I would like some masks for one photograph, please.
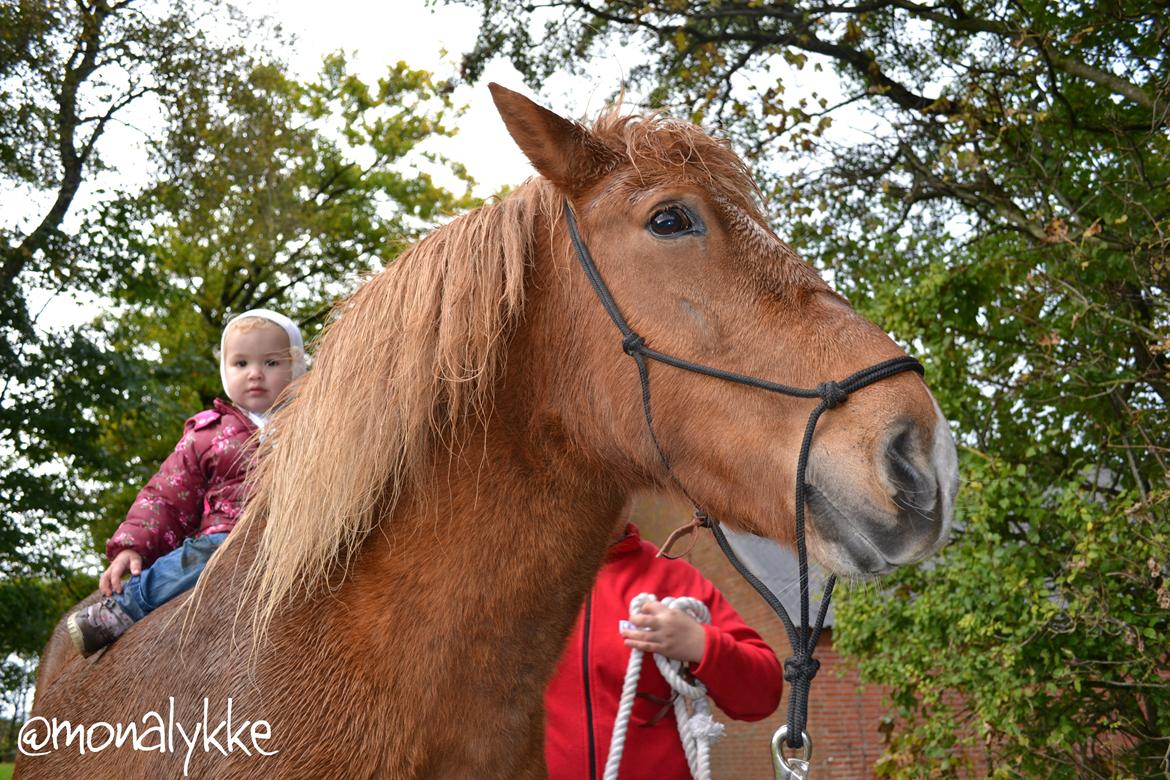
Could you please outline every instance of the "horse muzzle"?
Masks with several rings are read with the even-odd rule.
[[[879,487],[881,493],[852,490],[827,477],[835,473],[831,465],[811,461],[806,493],[811,547],[821,562],[837,574],[858,578],[873,577],[929,556],[944,544],[951,528],[958,478],[956,449],[944,418],[939,414],[929,434],[911,421],[899,421],[891,427],[872,462],[873,476],[866,484]]]

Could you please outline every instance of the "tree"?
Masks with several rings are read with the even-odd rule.
[[[955,748],[984,749],[997,776],[1067,777],[1149,776],[1160,771],[1170,731],[1170,656],[1163,638],[1170,633],[1170,530],[1167,479],[1170,317],[1166,292],[1170,227],[1170,65],[1167,17],[1160,3],[994,2],[883,0],[856,3],[656,0],[554,0],[517,9],[496,0],[465,1],[483,9],[484,26],[463,67],[472,79],[495,52],[504,52],[534,85],[563,64],[578,70],[615,43],[636,42],[648,53],[629,81],[656,105],[717,125],[756,161],[777,228],[826,269],[853,303],[912,346],[964,448],[956,539],[931,566],[895,575],[891,589],[851,588],[841,603],[836,638],[871,680],[890,685],[899,715],[881,771],[904,778],[958,772]],[[794,82],[817,70],[837,77],[821,94],[789,96]]]
[[[0,87],[6,104],[1,139],[6,184],[48,194],[55,205],[26,235],[6,225],[6,301],[8,355],[0,381],[0,572],[59,576],[77,564],[62,563],[61,541],[71,529],[88,529],[101,538],[150,469],[172,446],[184,416],[208,403],[218,387],[212,352],[225,317],[255,305],[277,304],[312,325],[356,275],[392,257],[425,221],[468,204],[468,195],[454,196],[416,168],[420,163],[468,182],[462,168],[416,148],[430,136],[452,133],[443,123],[454,113],[443,84],[400,63],[373,87],[348,73],[342,56],[328,58],[318,84],[294,83],[266,47],[282,43],[261,23],[240,20],[240,34],[264,43],[215,48],[198,31],[195,14],[232,10],[215,2],[185,10],[133,2],[4,6],[6,41]],[[78,190],[102,169],[97,143],[108,123],[142,99],[161,112],[149,143],[152,182],[136,190],[93,193],[91,205],[74,214],[77,228],[61,228]],[[65,332],[34,332],[25,299],[39,287],[103,302],[111,311],[92,326]]]
[[[50,195],[51,205],[29,231],[5,225],[0,233],[0,298],[6,302],[0,327],[28,335],[29,323],[20,283],[54,285],[71,273],[69,238],[61,229],[86,176],[102,168],[97,146],[108,129],[133,104],[151,96],[172,109],[177,96],[242,53],[237,49],[212,46],[191,14],[182,7],[136,0],[74,2],[29,2],[8,0],[0,6],[0,100],[6,109],[0,119],[0,175],[8,186],[23,185]],[[7,332],[6,360],[14,360],[12,339],[17,335]]]
[[[39,292],[76,292],[97,267],[101,237],[64,227],[85,184],[107,168],[99,152],[104,137],[132,108],[146,102],[163,117],[181,114],[182,98],[237,67],[246,55],[240,46],[219,46],[208,39],[197,16],[181,5],[135,0],[78,2],[6,0],[0,6],[0,174],[6,197],[45,206],[25,224],[11,211],[0,228],[0,508],[0,571],[5,573],[61,571],[58,565],[61,522],[78,505],[80,485],[64,478],[71,446],[88,440],[89,422],[78,412],[101,387],[78,384],[69,367],[94,365],[94,345],[76,334],[39,334],[28,300]],[[208,2],[199,7],[204,14],[231,8]],[[245,33],[255,26],[240,22]]]
[[[247,308],[270,305],[295,317],[310,338],[337,296],[393,257],[428,223],[471,204],[470,180],[461,166],[427,151],[428,138],[453,134],[449,121],[456,115],[446,84],[399,62],[371,85],[352,75],[340,54],[327,58],[318,79],[303,84],[289,77],[278,55],[285,43],[266,23],[238,20],[239,40],[230,47],[214,46],[198,33],[194,15],[231,10],[215,3],[192,6],[190,14],[165,3],[0,4],[0,58],[0,172],[6,187],[64,203],[70,219],[43,217],[27,232],[7,224],[0,250],[16,272],[5,279],[3,331],[9,347],[0,380],[0,634],[21,646],[0,648],[4,691],[19,706],[29,665],[63,611],[92,588],[92,562],[138,490],[180,437],[183,421],[220,393],[215,350],[224,321]],[[96,190],[100,129],[106,116],[145,126],[147,150],[136,183]],[[93,302],[99,316],[70,329],[39,329],[27,303],[38,290],[63,292]],[[87,134],[73,145],[88,150],[65,165],[60,131],[72,110]],[[64,101],[62,88],[91,48],[98,53],[75,102]],[[148,100],[147,113],[127,113],[128,105]],[[430,174],[464,191],[453,194]],[[8,119],[26,115],[29,127]]]

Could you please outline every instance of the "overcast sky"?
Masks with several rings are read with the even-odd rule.
[[[243,5],[250,14],[272,18],[296,42],[291,51],[285,52],[294,76],[306,80],[315,77],[326,54],[341,50],[347,55],[351,67],[367,82],[374,82],[392,65],[402,60],[412,68],[430,70],[439,78],[455,76],[460,58],[473,45],[478,28],[479,12],[463,6],[428,8],[423,0],[255,0]],[[506,133],[485,85],[492,80],[533,97],[554,110],[577,118],[592,115],[617,88],[628,64],[621,61],[620,53],[611,53],[593,69],[589,79],[554,77],[538,97],[525,87],[516,71],[502,60],[491,63],[479,84],[459,86],[454,95],[455,104],[468,106],[457,125],[458,137],[434,149],[465,165],[478,183],[476,193],[486,197],[505,184],[517,184],[534,172]],[[142,144],[156,120],[145,102],[122,111],[99,143],[99,152],[113,170],[96,178],[88,176],[69,215],[75,218],[100,188],[147,183],[148,169]],[[31,229],[50,206],[56,193],[21,187],[14,189],[0,188],[0,212],[20,229]]]
[[[346,54],[351,68],[369,83],[378,79],[390,65],[402,60],[412,68],[429,70],[441,79],[456,75],[457,63],[473,44],[480,24],[478,10],[459,5],[430,8],[424,0],[254,0],[241,4],[250,14],[272,18],[296,43],[286,55],[295,78],[313,79],[325,55],[340,50]],[[624,77],[636,64],[637,54],[632,50],[612,47],[590,66],[588,77],[553,76],[542,87],[540,96],[531,93],[512,66],[500,59],[491,63],[478,84],[460,86],[453,95],[456,105],[467,105],[455,139],[437,139],[429,148],[465,165],[477,182],[476,194],[487,197],[503,185],[519,183],[535,172],[506,133],[485,85],[492,80],[523,93],[561,114],[575,118],[592,117],[621,85]],[[99,151],[112,170],[85,181],[65,223],[66,230],[100,190],[148,183],[149,170],[143,143],[157,120],[144,105],[133,105],[111,126],[99,144]],[[39,221],[51,204],[55,192],[0,189],[0,210],[8,223],[26,231]],[[50,327],[80,322],[90,316],[94,302],[63,300],[57,295],[38,324]],[[818,76],[807,71],[785,75],[789,94],[816,86],[823,95],[835,91],[827,73]],[[743,77],[771,82],[778,72]],[[46,296],[33,295],[34,312]],[[454,187],[458,183],[437,177],[442,184]],[[638,95],[630,93],[629,101],[637,103]],[[232,30],[225,25],[225,35],[230,38]]]
[[[297,39],[296,51],[290,63],[295,73],[304,79],[313,76],[325,55],[341,49],[351,56],[351,65],[366,80],[376,79],[392,64],[402,60],[413,68],[430,70],[440,77],[454,75],[461,56],[472,47],[479,27],[479,11],[463,6],[444,6],[437,10],[428,8],[423,0],[326,0],[257,0],[246,7],[252,13],[269,16]],[[534,172],[507,134],[492,103],[486,85],[490,80],[529,95],[556,111],[577,118],[593,115],[621,83],[621,75],[634,63],[622,61],[622,52],[615,52],[591,70],[591,79],[555,78],[544,86],[540,98],[525,86],[516,70],[501,60],[493,61],[478,84],[459,87],[454,96],[455,102],[469,107],[459,123],[459,138],[443,152],[465,164],[478,183],[477,194],[489,195],[504,184],[516,184]]]
[[[474,43],[479,25],[479,10],[459,5],[430,8],[425,0],[253,0],[239,4],[250,14],[272,18],[296,44],[286,53],[294,76],[302,80],[314,78],[325,55],[339,50],[346,53],[350,66],[367,82],[376,81],[391,64],[403,61],[412,68],[429,70],[440,78],[456,75],[458,62]],[[457,138],[442,142],[434,149],[465,165],[478,184],[476,194],[487,197],[505,184],[517,184],[534,172],[507,134],[490,98],[486,85],[491,80],[526,94],[559,113],[576,118],[592,117],[621,85],[624,77],[637,63],[637,52],[612,46],[590,66],[588,77],[552,76],[535,96],[523,83],[517,71],[500,58],[490,64],[478,84],[459,86],[454,95],[455,104],[468,106],[457,126]],[[95,179],[88,177],[70,213],[75,218],[99,188],[148,182],[142,140],[151,133],[155,118],[143,104],[131,106],[109,127],[98,150],[114,170]],[[0,211],[20,228],[30,229],[50,207],[54,193],[0,189]],[[836,81],[827,74],[787,71],[784,76],[789,97],[815,88],[832,99]],[[776,71],[741,74],[741,78],[770,83],[780,74]],[[636,104],[639,96],[630,92],[629,101]],[[225,37],[231,37],[231,28],[225,23]]]
[[[291,52],[286,52],[293,75],[303,80],[315,77],[326,54],[343,50],[352,68],[367,82],[376,81],[390,65],[404,60],[411,68],[431,70],[438,78],[455,76],[460,57],[473,45],[478,30],[479,12],[463,6],[428,8],[424,0],[255,0],[243,5],[250,14],[272,18],[296,42]],[[458,123],[455,139],[443,139],[429,148],[465,165],[477,182],[476,194],[487,197],[505,184],[518,184],[535,172],[506,133],[485,85],[492,80],[528,95],[560,113],[578,118],[593,114],[617,88],[628,65],[614,52],[592,69],[590,79],[554,78],[537,96],[523,84],[517,71],[501,60],[491,64],[478,84],[460,86],[453,96],[455,104],[468,106]],[[111,170],[85,180],[64,224],[67,231],[100,190],[147,183],[148,171],[143,143],[155,119],[144,106],[135,105],[122,112],[99,142],[99,152]],[[0,187],[0,212],[7,223],[21,230],[31,230],[51,205],[55,192]],[[34,313],[47,303],[37,326],[51,328],[81,323],[92,316],[99,301],[80,301],[43,291],[32,291],[30,302]]]

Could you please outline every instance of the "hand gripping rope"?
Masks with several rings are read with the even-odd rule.
[[[793,656],[785,661],[785,678],[791,685],[789,701],[788,722],[773,736],[772,755],[777,780],[806,780],[812,745],[805,732],[810,684],[819,669],[819,662],[813,656],[835,583],[835,577],[829,576],[814,624],[809,623],[809,588],[805,525],[806,466],[815,426],[823,413],[846,402],[852,392],[905,371],[924,372],[923,366],[916,360],[907,356],[890,359],[865,368],[839,381],[824,381],[815,388],[794,387],[691,362],[653,349],[630,326],[623,316],[580,235],[572,208],[566,199],[564,206],[566,226],[578,260],[602,306],[622,336],[622,350],[636,362],[642,391],[642,405],[650,436],[669,478],[695,508],[695,523],[689,528],[706,527],[711,529],[719,546],[731,563],[777,614],[784,626],[793,650]],[[717,520],[709,516],[689,494],[673,472],[669,459],[655,433],[651,408],[648,360],[653,360],[673,367],[787,396],[819,400],[809,415],[797,463],[795,497],[795,529],[801,602],[799,627],[795,624],[777,597],[740,561],[724,535]],[[789,758],[781,752],[784,745],[793,750],[803,748],[803,759]]]
[[[723,736],[724,726],[712,717],[707,699],[705,686],[697,680],[689,681],[683,675],[683,662],[653,653],[654,660],[662,675],[674,691],[673,704],[678,730],[692,775],[697,780],[710,780],[710,747]],[[632,648],[603,776],[604,780],[617,780],[618,772],[645,652]],[[665,606],[681,611],[702,624],[710,624],[710,612],[702,601],[690,597],[668,598],[660,600]],[[646,603],[657,599],[653,594],[641,593],[630,602],[631,619],[638,614]]]

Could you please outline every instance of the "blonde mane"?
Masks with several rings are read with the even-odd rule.
[[[390,515],[403,491],[423,481],[438,446],[452,446],[473,421],[486,419],[505,357],[504,342],[524,311],[525,265],[530,264],[538,215],[560,207],[554,190],[543,181],[532,181],[502,201],[467,213],[421,240],[336,307],[333,318],[318,340],[313,369],[291,389],[291,397],[268,424],[251,477],[252,493],[236,529],[224,545],[259,532],[257,551],[240,588],[240,607],[253,609],[253,643],[260,643],[275,612],[289,600],[328,584],[338,564],[347,567],[361,542],[383,517]],[[217,554],[211,565],[226,559]]]
[[[533,179],[503,200],[465,214],[420,241],[338,306],[317,344],[313,369],[291,389],[291,398],[268,424],[251,477],[252,494],[236,529],[209,566],[226,565],[224,552],[255,532],[259,535],[256,554],[240,584],[237,616],[251,610],[253,649],[259,647],[276,612],[293,599],[337,582],[367,535],[392,512],[404,491],[423,484],[439,448],[454,447],[475,422],[486,420],[504,361],[506,340],[524,310],[526,265],[533,263],[536,225],[558,225],[561,195],[544,179]],[[747,206],[757,193],[749,172],[731,150],[690,124],[658,116],[624,118],[611,109],[599,115],[591,131],[630,164],[633,172],[619,176],[632,194],[659,179],[700,178]],[[193,604],[197,604],[208,577],[202,577]]]

